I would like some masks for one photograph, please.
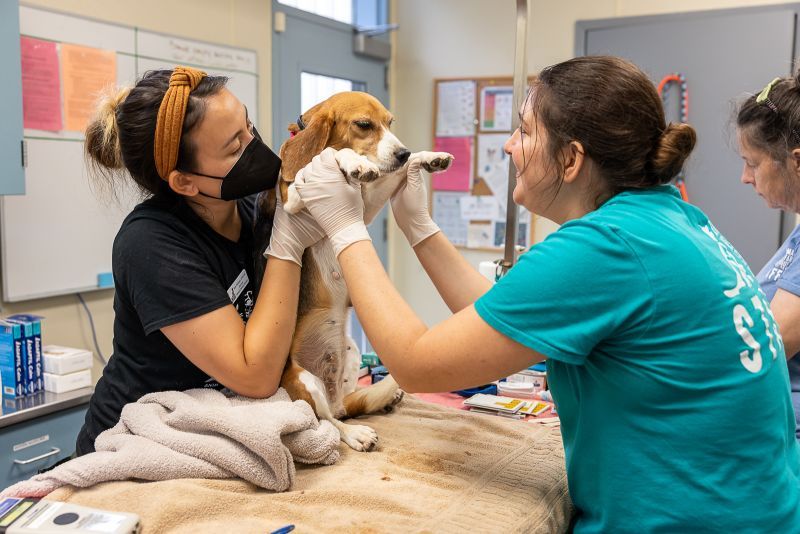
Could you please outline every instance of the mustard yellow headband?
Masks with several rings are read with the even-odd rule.
[[[170,173],[176,167],[184,118],[190,94],[198,85],[207,74],[200,70],[189,67],[176,66],[169,80],[169,87],[164,96],[158,112],[154,144],[154,154],[156,169],[161,179],[167,179]]]

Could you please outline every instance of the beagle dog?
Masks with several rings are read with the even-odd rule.
[[[310,404],[319,418],[328,420],[339,429],[342,441],[357,451],[370,451],[377,445],[378,437],[375,431],[367,426],[344,423],[340,419],[373,413],[390,411],[404,395],[391,375],[369,387],[357,390],[356,386],[360,364],[360,354],[355,344],[346,334],[346,322],[350,300],[341,270],[328,239],[324,239],[305,251],[302,264],[297,324],[281,384],[293,400],[302,399]],[[360,180],[365,209],[364,220],[369,224],[406,178],[407,164],[412,154],[390,130],[393,116],[377,99],[364,92],[346,92],[334,95],[300,115],[297,122],[289,125],[291,136],[280,148],[282,163],[279,193],[285,210],[295,212],[302,208],[302,202],[291,184],[296,174],[327,146],[338,150],[337,159],[347,179]],[[448,153],[424,152],[414,156],[423,158],[422,167],[431,172],[446,170],[454,158]],[[276,202],[274,191],[259,198],[257,219],[271,220]],[[259,230],[257,222],[256,236],[264,238],[264,229]]]

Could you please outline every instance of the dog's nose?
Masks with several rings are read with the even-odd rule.
[[[402,164],[403,164],[407,161],[409,157],[411,152],[407,149],[406,148],[402,148],[395,152],[395,156],[398,161]]]

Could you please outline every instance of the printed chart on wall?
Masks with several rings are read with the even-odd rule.
[[[446,172],[433,174],[431,182],[433,218],[455,246],[464,248],[497,251],[504,247],[505,237],[509,166],[510,160],[503,147],[511,133],[513,110],[513,92],[510,78],[470,78],[472,79],[434,80],[434,150],[449,152],[455,156],[453,164]],[[514,207],[518,212],[518,245],[528,248],[532,242],[534,219],[528,211]]]
[[[179,64],[199,67],[209,73],[227,76],[229,89],[247,106],[250,116],[256,123],[258,115],[257,82],[257,60],[255,51],[202,42],[28,6],[19,6],[24,135],[27,164],[25,170],[25,195],[0,197],[0,232],[2,236],[3,300],[15,301],[112,287],[111,253],[114,237],[124,218],[141,198],[140,193],[119,179],[110,189],[91,179],[84,155],[84,132],[95,111],[100,96],[118,86],[130,86],[149,69],[170,69]]]

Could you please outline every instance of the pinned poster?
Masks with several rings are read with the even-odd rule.
[[[460,193],[446,192],[439,192],[433,191],[433,218],[440,228],[452,243],[457,246],[465,246],[467,243],[467,231],[468,223],[461,216],[460,202],[466,195]]]
[[[522,222],[518,223],[517,238],[517,245],[524,247],[526,250],[529,246],[530,230],[530,220],[527,222]],[[494,235],[493,246],[498,248],[505,247],[505,242],[506,222],[497,221],[493,223]]]
[[[442,191],[454,191],[469,192],[473,182],[473,137],[436,137],[434,151],[441,151],[450,153],[455,157],[452,163],[446,171],[432,174],[432,189]]]
[[[74,45],[61,44],[61,57],[64,91],[64,103],[65,129],[73,131],[83,131],[95,111],[96,103],[102,91],[116,83],[116,52]]]
[[[458,81],[440,82],[437,87],[437,101],[436,136],[473,136],[475,131],[475,101],[476,83],[472,80]]]
[[[477,176],[483,180],[492,192],[500,207],[502,217],[504,220],[507,201],[510,157],[505,153],[503,146],[508,139],[508,134],[482,134],[477,137]]]
[[[480,98],[480,129],[486,131],[492,131],[511,132],[513,109],[513,87],[509,86],[487,86],[482,88]]]
[[[51,131],[60,131],[62,127],[59,69],[58,57],[56,43],[27,37],[20,37],[23,108],[23,128]]]

